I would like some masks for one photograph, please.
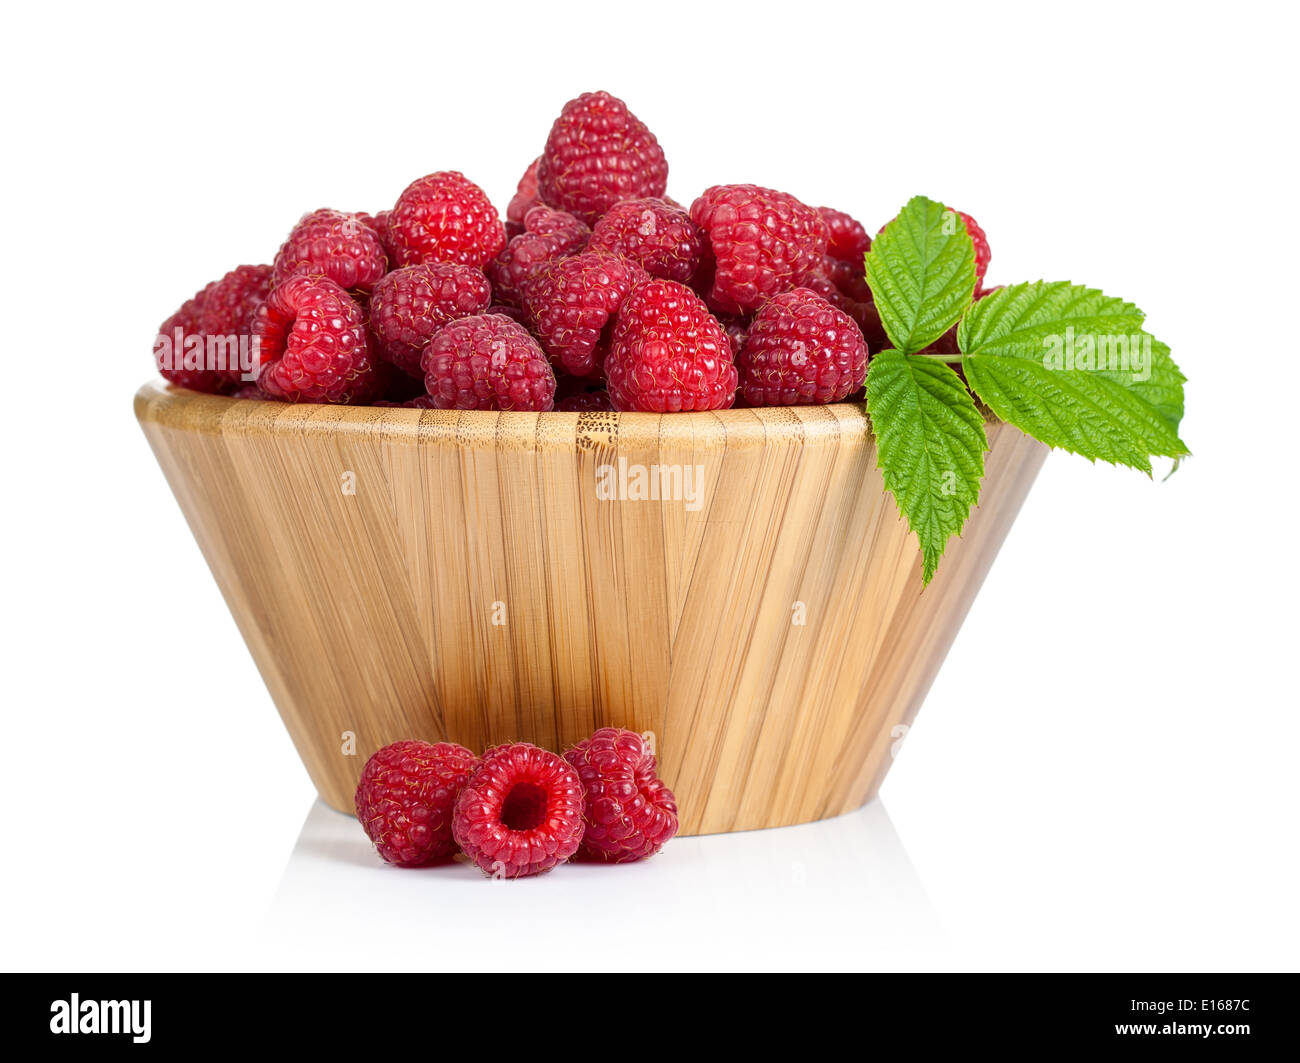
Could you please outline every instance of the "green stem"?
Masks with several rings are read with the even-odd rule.
[[[957,364],[961,362],[962,358],[962,354],[946,354],[935,352],[916,352],[908,357],[922,357],[936,360],[951,364]]]

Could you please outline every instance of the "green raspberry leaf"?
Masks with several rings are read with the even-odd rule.
[[[1098,460],[1130,466],[1151,474],[1151,456],[1183,457],[1189,451],[1177,434],[1183,408],[1183,378],[1165,346],[1143,330],[1143,315],[1133,304],[1069,282],[1037,282],[1010,287],[986,296],[968,310],[957,332],[963,368],[971,388],[999,418],[1049,445]]]
[[[925,196],[914,197],[874,240],[866,258],[866,278],[885,329],[894,347],[903,353],[915,353],[936,340],[957,321],[972,299],[976,282],[973,244],[959,215]]]
[[[891,348],[872,357],[867,378],[867,405],[878,447],[878,463],[885,483],[918,539],[923,553],[923,582],[930,583],[949,538],[959,533],[978,498],[987,446],[983,417],[956,372],[940,361],[908,356]]]

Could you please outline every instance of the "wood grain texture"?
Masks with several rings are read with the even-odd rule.
[[[458,741],[474,749],[521,738],[558,751],[606,724],[654,733],[663,778],[678,796],[683,833],[708,833],[800,823],[853,810],[875,793],[891,762],[895,726],[910,724],[1045,456],[1046,449],[1010,427],[991,423],[982,503],[923,594],[920,552],[882,484],[863,410],[855,405],[682,414],[503,414],[290,405],[221,398],[147,384],[136,396],[136,413],[318,791],[331,806],[349,812],[360,767],[377,747],[403,737]],[[699,500],[598,497],[598,469],[634,465],[703,469]],[[344,754],[344,732],[355,734],[355,755]]]

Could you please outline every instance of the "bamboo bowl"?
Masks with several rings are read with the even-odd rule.
[[[210,396],[149,384],[136,394],[135,411],[322,799],[349,813],[360,769],[373,750],[402,737],[457,741],[476,750],[506,740],[526,740],[557,751],[608,724],[653,734],[662,776],[678,797],[683,834],[793,825],[853,810],[875,794],[891,762],[891,748],[912,720],[1045,457],[1045,448],[1008,426],[991,422],[983,500],[923,594],[919,551],[882,483],[861,405],[676,414],[475,413],[281,404]],[[657,493],[651,467],[668,467]]]

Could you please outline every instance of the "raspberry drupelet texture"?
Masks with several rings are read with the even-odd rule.
[[[980,291],[991,259],[991,250],[985,233],[972,216],[963,212],[958,211],[972,240],[975,252],[976,292]]]
[[[452,835],[464,854],[489,876],[516,878],[545,872],[569,859],[578,849],[583,835],[583,789],[577,771],[561,757],[525,742],[490,748],[456,800]]]
[[[550,411],[553,407],[556,384],[551,366],[536,340],[521,325],[505,315],[483,314],[455,320],[437,331],[422,357],[426,389],[438,409],[518,411]]]
[[[574,376],[598,377],[605,359],[615,317],[632,288],[649,277],[636,263],[616,256],[584,252],[577,255],[552,260],[529,281],[523,292],[526,314],[544,350],[555,366]]]
[[[707,236],[715,264],[709,301],[720,312],[736,314],[755,310],[773,296],[803,284],[820,266],[828,245],[825,224],[820,213],[790,195],[755,185],[738,184],[711,187],[691,205],[690,218]]]
[[[507,223],[525,227],[526,216],[531,209],[541,203],[538,193],[538,179],[537,172],[541,160],[538,156],[528,167],[518,183],[516,193],[508,204],[506,217]]]
[[[536,206],[529,211],[525,220],[525,231],[510,239],[505,249],[487,268],[496,298],[507,305],[522,305],[522,291],[525,284],[546,265],[553,260],[581,252],[587,245],[592,231],[583,222],[567,212],[554,211],[544,206]]]
[[[368,292],[387,270],[387,256],[380,237],[362,215],[321,208],[306,215],[293,228],[274,260],[272,282],[277,285],[297,273],[325,276],[346,290]]]
[[[589,244],[589,250],[619,255],[636,262],[650,275],[688,284],[700,266],[702,242],[701,234],[685,210],[660,199],[642,198],[618,203],[609,208],[595,224]]]
[[[369,347],[364,310],[341,286],[326,278],[295,274],[271,290],[254,317],[253,333],[260,341],[261,368],[257,383],[270,396],[291,402],[354,403],[376,396],[381,379]]]
[[[730,408],[734,402],[738,378],[729,338],[721,323],[711,315],[705,303],[684,284],[653,278],[635,287],[619,311],[605,368],[608,390],[615,409],[623,411],[671,412]]]
[[[452,835],[452,820],[456,800],[480,759],[461,745],[410,740],[388,744],[371,756],[364,767],[355,794],[356,816],[384,861],[401,867],[416,867],[450,860],[456,850]]]
[[[200,318],[201,331],[206,335],[233,338],[250,335],[255,312],[270,290],[272,267],[265,265],[243,265],[233,270],[209,287]],[[241,366],[227,366],[225,374],[234,384],[243,383]]]
[[[445,171],[419,178],[402,193],[388,218],[386,240],[396,259],[390,266],[397,267],[432,262],[452,262],[484,268],[505,246],[505,230],[497,212],[482,189],[459,172]]]
[[[427,263],[397,269],[384,276],[376,285],[368,306],[370,328],[378,355],[410,376],[422,377],[421,354],[435,333],[451,320],[487,312],[492,300],[492,289],[485,275],[476,267],[450,263]]]
[[[641,734],[607,726],[565,752],[563,757],[575,768],[585,791],[584,811],[585,831],[578,858],[620,863],[631,862],[653,855],[678,832],[678,818],[675,797],[656,775],[656,759]]]
[[[586,93],[567,103],[553,125],[537,169],[538,193],[543,202],[576,215],[589,225],[614,204],[625,199],[662,196],[666,188],[668,167],[664,154],[654,135],[627,107],[625,103],[605,92]]]
[[[773,298],[756,314],[738,357],[741,394],[747,406],[815,405],[841,401],[864,384],[869,351],[858,327],[845,313],[811,290],[800,288]]]
[[[827,254],[837,260],[853,264],[861,271],[865,254],[870,250],[871,240],[864,225],[847,213],[826,207],[820,207],[819,212],[827,229]]]
[[[208,368],[203,331],[203,312],[209,295],[218,282],[212,282],[196,293],[160,325],[154,347],[155,364],[161,376],[176,386],[207,393],[221,393],[229,390],[232,385],[231,377],[227,372],[218,368]]]

